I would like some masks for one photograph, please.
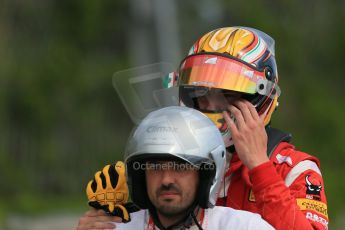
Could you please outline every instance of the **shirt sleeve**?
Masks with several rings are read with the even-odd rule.
[[[294,180],[289,187],[287,187],[282,177],[278,174],[273,162],[269,161],[256,167],[249,171],[249,175],[253,186],[252,188],[260,213],[264,219],[277,229],[327,229],[328,221],[326,198],[322,188],[323,184],[322,176],[314,170],[306,168],[301,168],[301,171]],[[308,183],[309,187],[310,191],[308,189]]]

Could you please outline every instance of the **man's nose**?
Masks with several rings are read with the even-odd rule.
[[[173,171],[168,169],[169,170],[162,170],[161,177],[161,183],[164,185],[168,185],[175,182],[175,177]]]

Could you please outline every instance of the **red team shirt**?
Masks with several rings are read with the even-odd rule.
[[[230,163],[231,167],[225,175],[223,192],[217,202],[217,204],[261,214],[264,219],[277,229],[328,229],[328,224],[327,203],[324,189],[324,185],[321,173],[319,169],[320,164],[317,158],[303,152],[297,151],[294,146],[286,142],[281,142],[277,146],[270,157],[270,161],[262,164],[250,170],[242,164],[237,155],[235,153]]]

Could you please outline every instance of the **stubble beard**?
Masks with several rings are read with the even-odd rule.
[[[187,211],[190,205],[186,206],[188,207],[183,207],[179,205],[167,205],[163,204],[156,207],[157,211],[162,215],[166,217],[173,217],[180,216],[186,214]]]
[[[159,187],[161,188],[156,191],[155,197],[152,201],[158,213],[163,216],[169,218],[175,218],[184,217],[187,213],[192,205],[193,204],[192,195],[188,193],[184,195],[180,188],[172,184],[169,184],[171,185]],[[165,191],[168,191],[175,192],[180,195],[180,198],[176,200],[174,199],[161,199],[159,198],[160,194]]]

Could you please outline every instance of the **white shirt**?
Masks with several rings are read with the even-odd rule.
[[[205,209],[204,219],[201,227],[205,230],[210,229],[215,230],[219,229],[223,230],[241,230],[258,229],[262,230],[271,229],[275,229],[270,225],[266,221],[262,219],[260,215],[245,211],[232,209],[233,208],[218,206],[213,207],[215,208],[209,209]],[[148,226],[149,214],[148,210],[141,210],[131,214],[131,221],[128,223],[116,223],[116,230],[128,229],[135,230],[147,230]],[[199,229],[195,225],[188,229],[192,230]]]

